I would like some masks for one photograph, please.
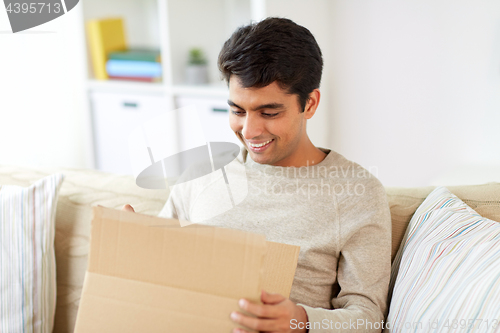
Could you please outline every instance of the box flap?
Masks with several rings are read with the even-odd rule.
[[[93,207],[94,216],[91,229],[91,241],[88,271],[105,275],[146,282],[233,298],[244,297],[258,302],[260,294],[260,275],[266,249],[265,236],[231,229],[219,228],[195,224],[187,227],[180,227],[178,221],[100,207]]]
[[[263,265],[263,272],[261,288],[268,292],[274,293],[278,293],[286,297],[289,297],[291,290],[297,265],[300,248],[299,246],[267,241],[265,246],[267,247]]]
[[[188,333],[211,332],[215,333],[230,332],[237,326],[230,318],[230,313],[239,309],[238,300],[229,298],[159,285],[116,277],[87,272],[85,278],[85,282],[76,324],[75,332],[117,332],[124,333],[149,332],[171,332]]]

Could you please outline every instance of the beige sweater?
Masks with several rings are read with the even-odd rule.
[[[286,243],[301,246],[298,264],[290,296],[291,300],[304,307],[308,316],[310,332],[380,332],[386,312],[386,302],[391,266],[391,222],[389,209],[384,188],[378,180],[366,170],[333,151],[319,148],[327,154],[326,158],[316,165],[304,167],[280,167],[258,164],[252,160],[244,148],[237,158],[225,168],[235,204],[234,208],[221,170],[195,180],[174,186],[170,197],[159,216],[179,219],[216,226],[238,229],[263,234],[271,241]]]

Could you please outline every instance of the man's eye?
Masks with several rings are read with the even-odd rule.
[[[234,115],[241,116],[239,115],[244,115],[245,112],[243,111],[231,110],[231,111]]]
[[[280,113],[273,113],[271,114],[267,113],[263,113],[261,114],[267,117],[273,117],[278,115]]]

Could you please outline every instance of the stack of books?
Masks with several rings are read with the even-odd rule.
[[[94,75],[95,79],[104,80],[110,79],[131,80],[149,82],[156,82],[161,80],[162,73],[160,51],[155,49],[148,49],[130,48],[127,44],[123,19],[119,18],[111,18],[91,20],[87,22],[87,34],[93,66]]]
[[[160,81],[162,72],[161,67],[161,58],[159,50],[147,49],[130,49],[123,51],[118,51],[109,53],[106,65],[106,69],[109,79],[131,80],[149,82],[155,82]]]

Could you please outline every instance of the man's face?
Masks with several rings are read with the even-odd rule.
[[[231,111],[229,119],[231,128],[246,147],[252,159],[258,163],[279,166],[293,166],[300,158],[300,148],[307,139],[305,114],[301,112],[297,94],[288,94],[275,82],[265,87],[259,88],[243,88],[237,76],[231,75],[229,89],[229,103]]]

